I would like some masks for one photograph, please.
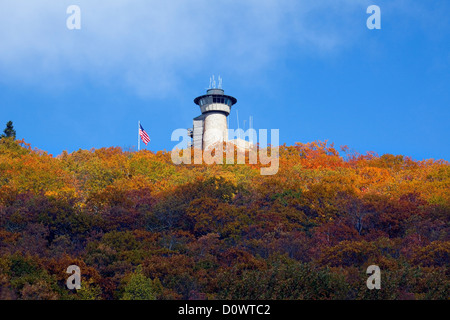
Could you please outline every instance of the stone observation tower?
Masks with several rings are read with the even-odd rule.
[[[210,78],[210,87],[205,94],[194,99],[194,103],[200,106],[201,115],[193,119],[193,128],[188,130],[188,134],[193,140],[194,147],[203,150],[205,150],[219,142],[224,142],[228,141],[227,122],[227,117],[230,113],[232,106],[237,103],[237,99],[231,96],[225,95],[222,86],[222,80],[219,76],[219,84],[216,89],[214,77]]]

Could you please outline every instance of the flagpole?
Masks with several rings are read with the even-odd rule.
[[[138,122],[138,151],[140,151],[140,119]]]

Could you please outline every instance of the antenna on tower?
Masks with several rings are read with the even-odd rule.
[[[240,132],[239,123],[238,110],[236,110],[237,119],[238,133],[238,139],[240,139]]]
[[[219,75],[218,80],[218,89],[222,89],[222,79]]]
[[[253,126],[252,128],[253,124],[253,118],[251,115],[249,118],[249,141],[252,145],[253,143],[253,131],[252,133]]]

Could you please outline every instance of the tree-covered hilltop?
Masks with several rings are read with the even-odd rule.
[[[55,157],[7,137],[0,139],[0,299],[381,299],[448,299],[450,290],[449,264],[450,242],[450,165],[444,161],[416,161],[403,156],[350,153],[345,147],[339,151],[327,143],[317,142],[280,147],[280,165],[278,173],[272,176],[260,176],[260,165],[174,165],[169,152],[128,152],[116,147],[65,153]],[[82,276],[81,290],[71,291],[66,288],[67,268],[70,264],[80,266]],[[366,269],[370,265],[379,265],[382,277],[381,290],[368,290]]]

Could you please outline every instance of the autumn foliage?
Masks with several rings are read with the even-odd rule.
[[[0,142],[0,299],[448,299],[450,290],[450,164],[444,161],[415,161],[405,156],[360,154],[322,142],[280,147],[280,168],[275,176],[261,176],[258,165],[174,165],[168,152],[128,151],[117,148],[64,152],[56,157],[32,148],[22,141],[3,138]],[[82,290],[66,289],[67,266],[77,264],[82,271]],[[373,264],[380,266],[382,273],[382,290],[368,290],[366,268]]]

